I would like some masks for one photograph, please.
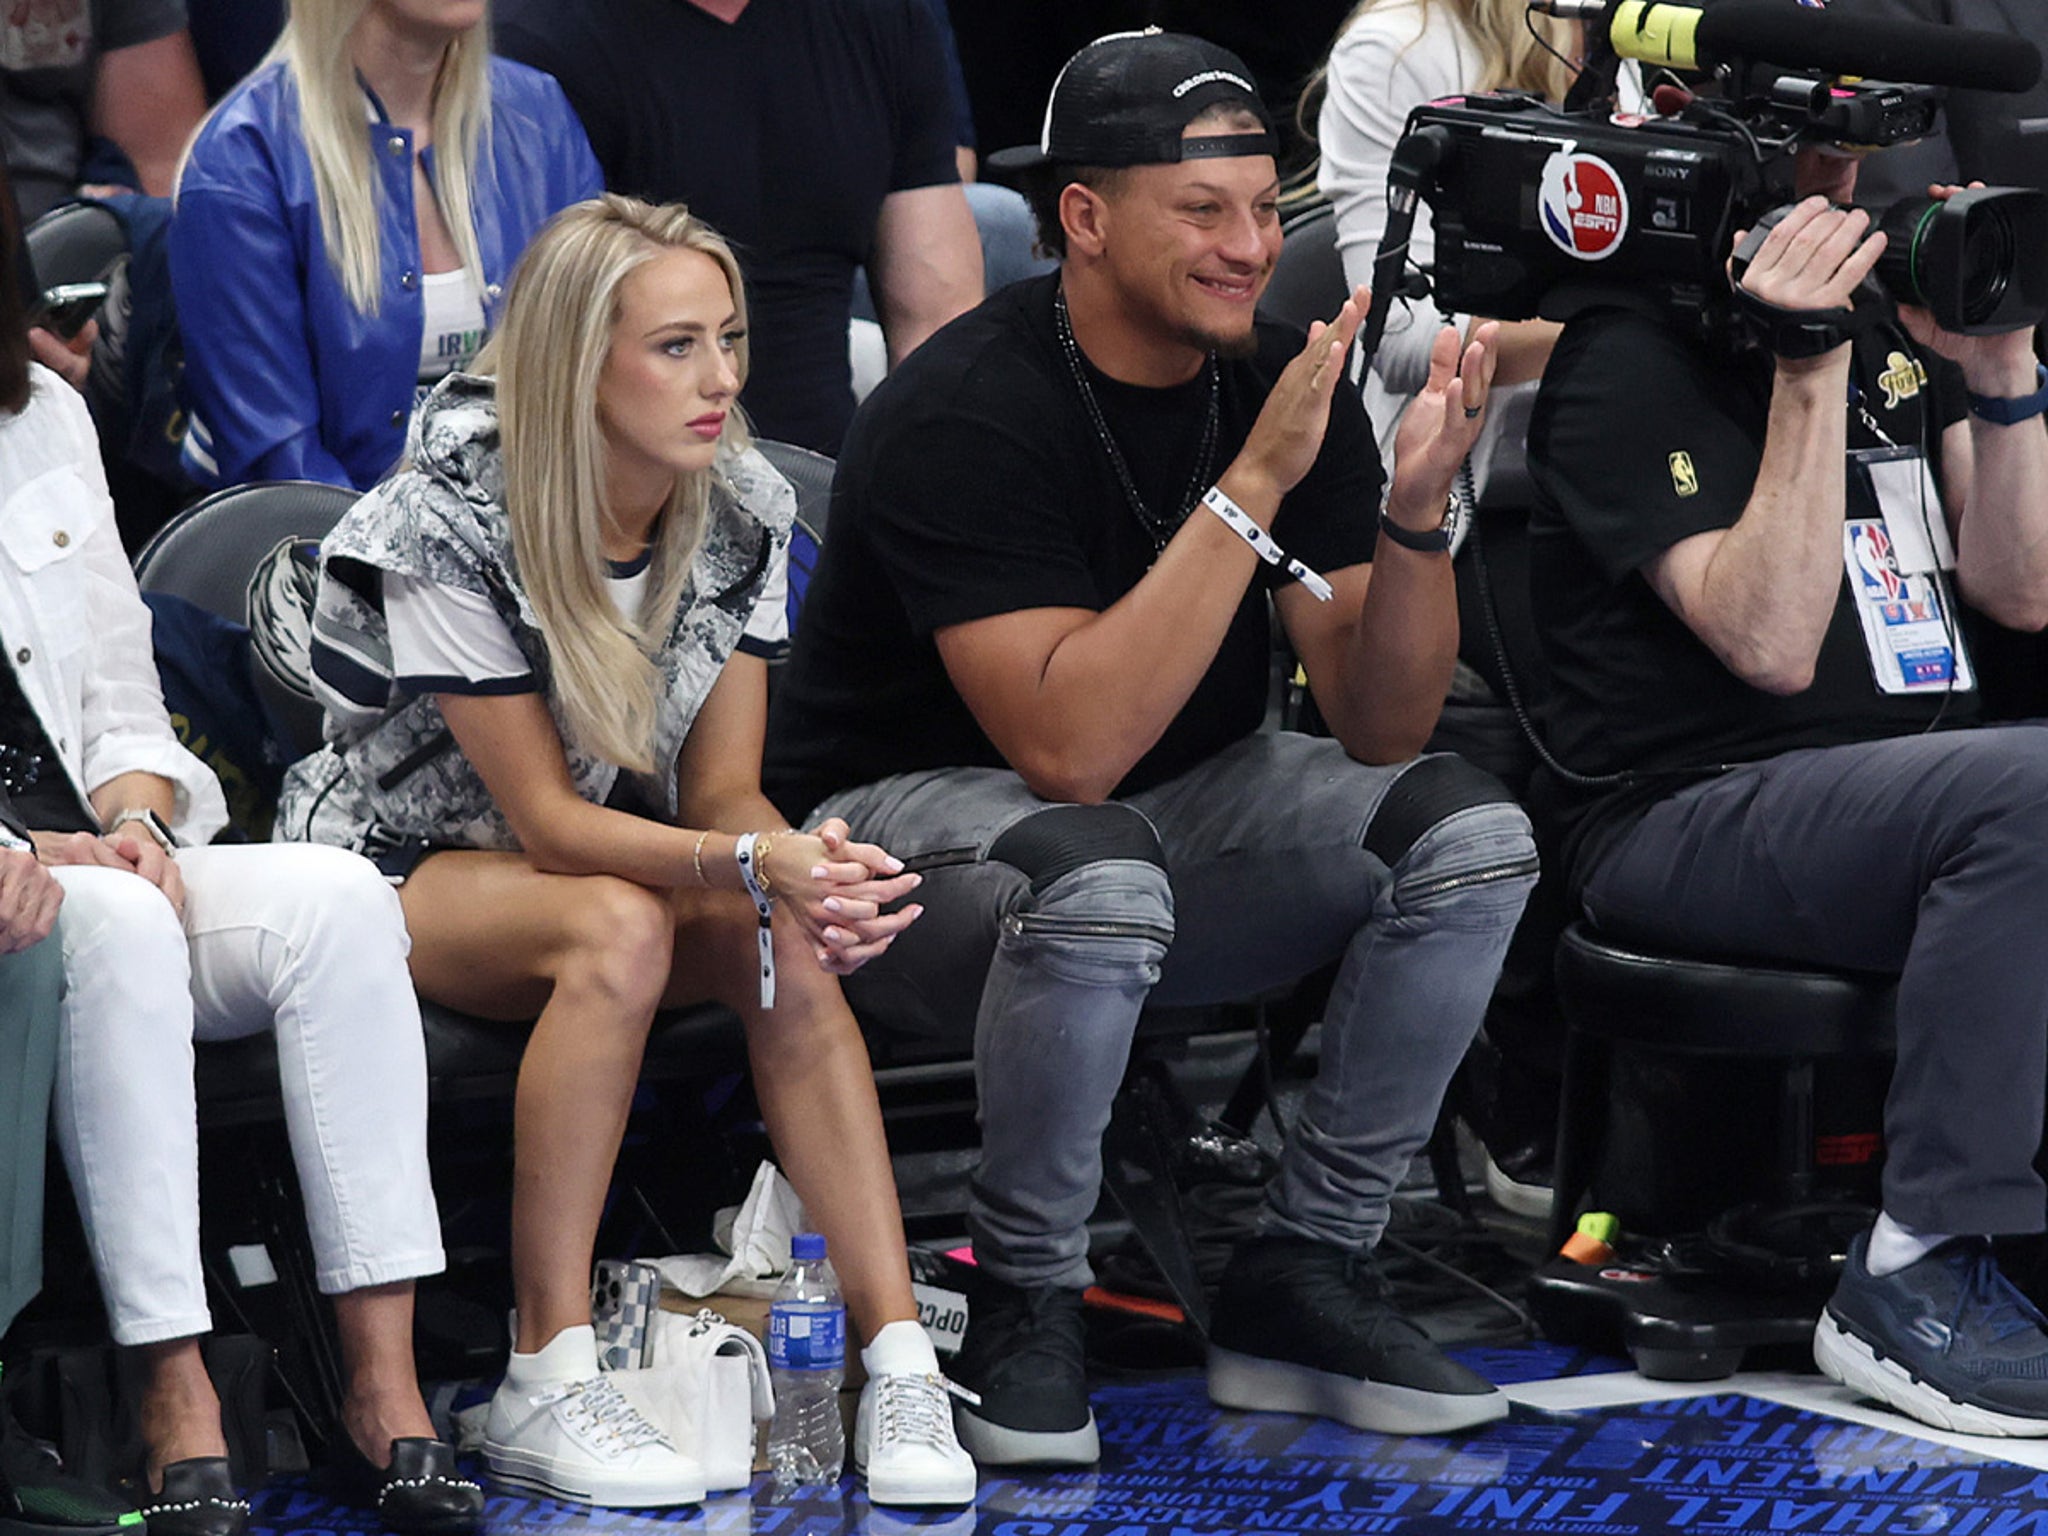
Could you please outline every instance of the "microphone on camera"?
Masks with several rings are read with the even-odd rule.
[[[1605,21],[1609,43],[1618,56],[1684,70],[1709,70],[1726,63],[1755,62],[1884,80],[2005,92],[2030,90],[2041,78],[2042,58],[2034,43],[2010,33],[1819,9],[1787,0],[1724,0],[1708,8],[1633,0],[1532,0],[1531,9],[1596,25]]]

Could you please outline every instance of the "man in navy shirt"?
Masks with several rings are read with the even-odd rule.
[[[847,348],[854,272],[865,265],[892,364],[982,297],[981,248],[957,171],[957,136],[940,33],[925,0],[499,0],[492,24],[500,51],[555,75],[582,119],[610,189],[660,202],[681,201],[733,241],[748,287],[751,371],[742,402],[759,434],[836,455],[854,404]]]

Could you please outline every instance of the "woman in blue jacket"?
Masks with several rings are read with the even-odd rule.
[[[270,59],[222,101],[198,132],[181,175],[170,241],[172,280],[186,352],[186,471],[205,486],[294,477],[367,489],[401,457],[411,410],[424,387],[467,364],[495,319],[502,288],[527,240],[554,211],[601,191],[601,174],[581,126],[553,78],[490,54],[483,0],[298,0]]]

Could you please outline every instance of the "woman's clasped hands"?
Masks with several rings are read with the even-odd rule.
[[[834,975],[849,975],[882,953],[924,910],[915,904],[887,910],[922,884],[922,875],[905,871],[903,862],[875,844],[853,841],[847,823],[835,816],[811,832],[780,832],[761,836],[770,845],[760,860],[768,891],[802,933],[821,967]]]

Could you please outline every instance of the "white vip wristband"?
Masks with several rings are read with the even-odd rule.
[[[772,1009],[775,1001],[775,978],[772,930],[773,900],[761,885],[757,874],[755,852],[758,834],[750,832],[739,837],[735,849],[735,857],[745,887],[757,910],[757,939],[760,962],[760,1003],[764,1010]]]
[[[1302,563],[1287,555],[1280,545],[1218,486],[1211,486],[1201,498],[1202,504],[1217,516],[1267,564],[1281,566],[1318,600],[1326,602],[1333,598],[1333,590],[1325,579]]]

